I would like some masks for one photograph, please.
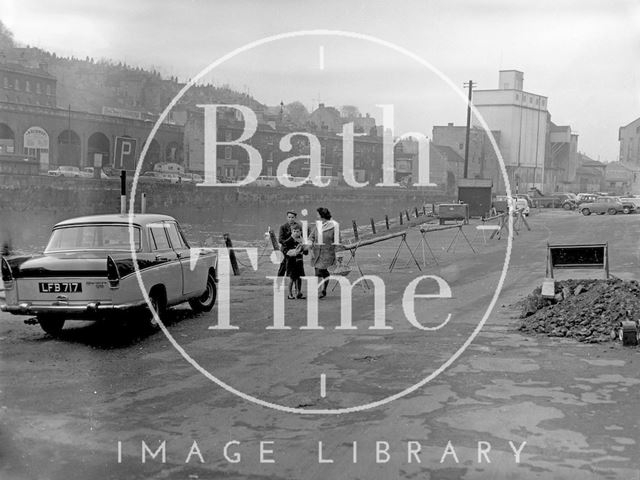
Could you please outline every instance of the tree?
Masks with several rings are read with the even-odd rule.
[[[340,110],[341,116],[344,118],[356,118],[361,115],[359,110],[356,106],[350,105],[343,105]]]
[[[0,19],[0,49],[14,48],[16,45],[14,39],[13,33],[5,26]]]
[[[299,101],[295,101],[284,106],[284,112],[285,116],[289,118],[292,123],[298,125],[304,125],[308,120],[310,115],[306,107]]]

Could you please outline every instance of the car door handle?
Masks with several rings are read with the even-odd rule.
[[[157,260],[155,261],[168,261],[168,257],[167,257],[160,255],[156,255],[155,259]]]

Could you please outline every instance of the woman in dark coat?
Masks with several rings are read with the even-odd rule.
[[[327,269],[335,263],[336,257],[336,246],[339,242],[339,224],[332,219],[330,211],[322,206],[317,209],[318,218],[322,223],[320,231],[316,228],[312,233],[310,237],[312,255],[311,264],[315,270],[315,275],[324,281],[320,288],[319,298],[325,297],[328,284],[328,280],[326,280],[330,275]]]

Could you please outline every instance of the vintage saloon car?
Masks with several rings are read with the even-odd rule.
[[[67,319],[96,320],[119,317],[128,312],[127,317],[146,322],[154,322],[139,286],[132,259],[128,215],[97,215],[66,220],[55,225],[46,249],[41,255],[2,258],[1,271],[6,291],[6,305],[1,306],[2,310],[18,315],[34,315],[44,331],[51,334],[59,333]],[[149,298],[157,313],[161,318],[167,307],[188,301],[194,311],[210,311],[216,300],[216,253],[212,250],[190,248],[176,220],[169,216],[152,214],[138,214],[133,216],[133,238],[140,275]]]
[[[590,215],[592,213],[603,214],[607,213],[610,215],[614,215],[621,212],[630,213],[632,205],[625,206],[618,197],[606,196],[599,196],[593,201],[580,204],[579,209],[582,214],[586,216]]]

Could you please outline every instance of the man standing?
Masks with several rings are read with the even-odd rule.
[[[291,229],[294,225],[298,225],[300,224],[296,221],[297,215],[296,211],[290,210],[287,213],[287,222],[282,225],[279,230],[278,241],[282,249],[286,241],[291,238]],[[286,276],[286,258],[285,256],[279,267],[278,271],[277,276],[280,277]]]

